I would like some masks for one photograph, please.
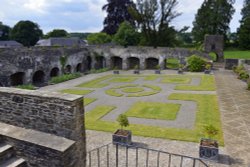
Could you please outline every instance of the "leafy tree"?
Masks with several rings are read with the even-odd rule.
[[[119,28],[118,31],[115,35],[113,40],[117,43],[124,46],[133,45],[137,45],[139,42],[139,33],[135,31],[137,30],[130,24],[130,23],[125,21],[125,22],[122,23]]]
[[[134,4],[133,0],[107,0],[108,2],[108,3],[104,5],[102,9],[108,13],[107,16],[104,21],[104,27],[103,32],[104,32],[110,35],[114,35],[117,31],[119,27],[119,26],[122,22],[127,21],[132,25],[136,24],[135,23],[134,20],[129,12],[128,13],[129,8],[135,8],[135,4]]]
[[[240,27],[238,31],[239,37],[239,44],[240,48],[245,49],[250,49],[250,0],[245,0],[244,2],[244,6],[241,13],[242,15],[242,20],[239,22],[241,23]]]
[[[39,25],[33,22],[29,21],[19,21],[13,28],[11,32],[11,37],[12,39],[17,41],[21,43],[25,46],[34,46],[37,42],[43,35],[42,31],[43,30],[39,29]]]
[[[196,42],[200,42],[204,40],[204,36],[207,34],[211,34],[211,35],[215,34],[224,35],[224,36],[226,40],[226,33],[230,30],[229,25],[235,10],[233,6],[235,0],[205,0],[198,11],[195,17],[195,21],[193,23],[193,28],[192,32],[195,40]]]
[[[55,29],[47,33],[45,37],[47,38],[54,37],[67,37],[68,35],[67,31],[66,31],[62,29]]]
[[[91,44],[101,44],[110,43],[112,40],[111,36],[105,33],[92,33],[94,34],[90,34],[87,38],[88,43]]]
[[[174,28],[170,26],[170,22],[175,18],[181,14],[175,11],[175,9],[178,3],[177,0],[159,0],[161,1],[155,0],[137,0],[137,8],[135,9],[131,9],[131,13],[136,20],[140,29],[141,29],[142,35],[142,39],[141,43],[144,45],[155,46],[173,46],[175,42],[175,38],[176,32]]]
[[[3,22],[0,22],[0,40],[9,40],[10,38],[10,34],[11,28],[8,26],[1,23]]]
[[[193,56],[188,57],[188,61],[187,59],[189,70],[193,72],[198,72],[202,71],[202,70],[206,63],[205,60],[200,57],[196,55],[191,55]]]
[[[117,119],[117,122],[118,120],[120,127],[121,125],[121,129],[123,129],[123,127],[125,127],[129,126],[129,122],[127,116],[123,114],[120,114]]]

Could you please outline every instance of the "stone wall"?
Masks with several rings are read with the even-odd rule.
[[[204,49],[206,53],[208,53],[212,52],[216,54],[217,56],[217,61],[219,62],[223,62],[224,60],[224,39],[223,35],[206,35],[204,41]]]
[[[85,154],[86,152],[85,143],[84,111],[83,104],[83,99],[81,96],[64,94],[47,92],[37,91],[32,91],[10,88],[0,88],[0,121],[8,124],[20,127],[36,130],[47,133],[66,138],[71,140],[76,141],[76,149],[74,155],[77,160],[77,166],[85,163]]]

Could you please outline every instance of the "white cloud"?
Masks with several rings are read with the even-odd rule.
[[[46,9],[47,5],[49,2],[45,0],[26,0],[26,1],[23,5],[24,8],[28,9],[34,11],[32,12],[46,13]]]

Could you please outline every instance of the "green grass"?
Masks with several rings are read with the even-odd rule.
[[[105,93],[111,96],[120,97],[124,95],[122,94],[117,92],[116,89],[109,89],[105,91]]]
[[[179,110],[181,105],[179,104],[164,103],[156,102],[136,102],[125,114],[129,117],[146,118],[150,119],[169,120],[175,120],[176,118],[176,116]]]
[[[66,89],[59,92],[65,93],[79,95],[85,95],[90,93],[94,91],[92,90],[85,90],[71,89]]]
[[[144,84],[143,87],[149,88],[155,91],[161,91],[162,89],[160,87],[153,85]]]
[[[77,86],[77,87],[81,87],[94,88],[102,88],[107,86],[110,84],[104,83],[100,83],[112,77],[113,76],[109,75],[107,76],[106,76],[92,80],[88,82],[83,83]]]
[[[179,65],[179,60],[174,58],[169,58],[168,60],[167,58],[166,67],[169,69],[178,69]]]
[[[144,91],[144,88],[138,87],[130,87],[122,89],[122,92],[127,93],[136,93]]]
[[[137,87],[139,85],[137,84],[125,84],[127,85],[123,85],[114,87],[114,89],[118,89],[130,87]]]
[[[224,58],[227,59],[231,59],[229,58],[234,59],[250,59],[250,51],[225,51],[224,54]]]
[[[52,77],[49,82],[50,83],[54,83],[55,84],[67,81],[73,79],[81,77],[81,74],[79,73],[74,73],[72,74],[65,74],[60,76]]]
[[[110,82],[117,83],[128,82],[126,83],[130,82],[133,82],[139,78],[131,77],[115,77],[116,78],[112,78],[111,80],[108,81]]]
[[[35,86],[31,84],[26,84],[28,85],[20,85],[16,86],[16,88],[30,90],[35,90]]]
[[[144,80],[147,81],[154,81],[158,79],[159,77],[156,75],[151,75],[147,76],[144,76]]]
[[[194,91],[214,91],[216,90],[214,76],[210,75],[201,75],[200,78],[201,76],[201,81],[200,85],[196,86],[197,85],[177,85],[175,88],[175,90],[179,90]],[[194,75],[193,77],[195,77]]]
[[[164,77],[161,81],[161,83],[168,83],[183,84],[187,84],[191,82],[191,77],[181,76],[173,75],[175,76],[170,76]]]
[[[206,125],[212,124],[219,129],[219,134],[214,138],[219,141],[220,145],[224,145],[223,134],[221,126],[220,116],[218,104],[216,95],[189,94],[172,94],[168,99],[175,100],[182,100],[195,101],[198,105],[195,123],[195,127],[192,129],[167,128],[145,125],[130,124],[130,125],[127,129],[131,130],[134,136],[135,135],[149,137],[162,138],[167,139],[196,142],[199,142],[200,138],[204,137],[205,135],[203,130],[203,126]],[[117,122],[112,122],[100,120],[103,116],[107,114],[115,108],[114,106],[98,106],[91,111],[86,113],[86,129],[97,130],[102,131],[113,132],[120,127]]]
[[[84,106],[86,106],[92,103],[98,99],[94,98],[84,98]]]
[[[127,95],[126,97],[138,97],[149,96],[159,93],[159,91],[149,91],[145,92],[135,93],[131,94],[133,93]]]

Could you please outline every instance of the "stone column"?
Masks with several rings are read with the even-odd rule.
[[[126,57],[122,59],[122,69],[124,70],[128,70],[128,58]]]
[[[145,69],[145,58],[143,57],[141,58],[140,59],[140,69],[143,70]]]
[[[159,59],[159,65],[161,70],[167,69],[166,68],[166,60],[165,56],[160,56]]]
[[[106,68],[111,69],[113,68],[111,62],[111,57],[106,57],[105,61],[106,63]]]

